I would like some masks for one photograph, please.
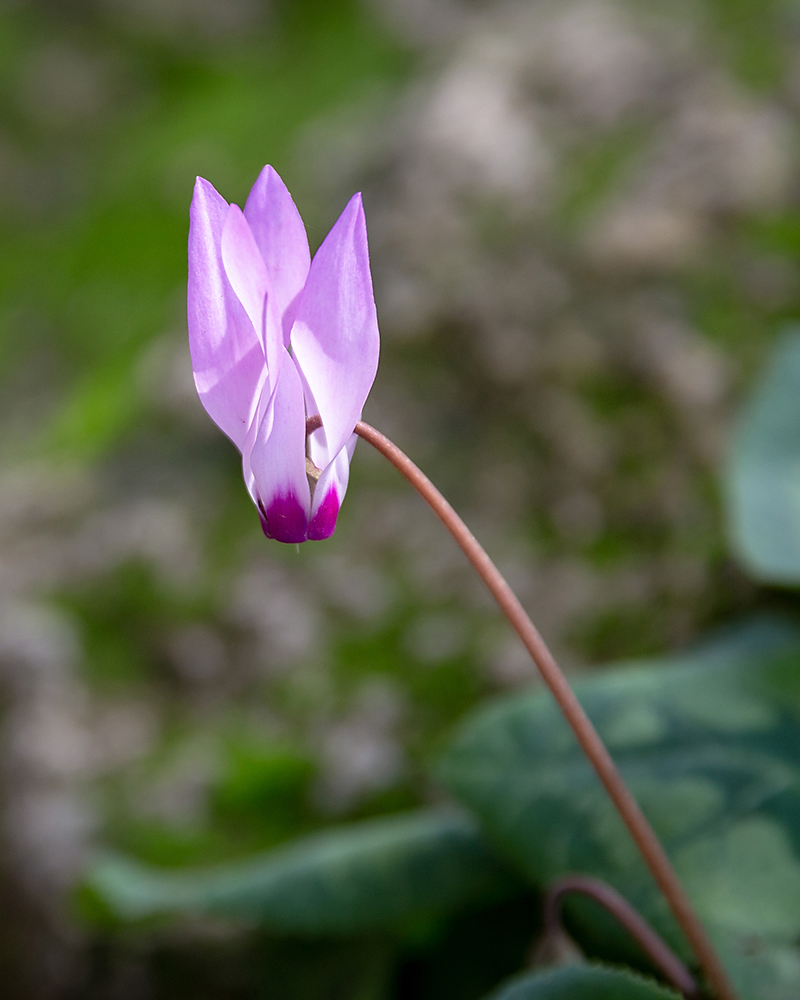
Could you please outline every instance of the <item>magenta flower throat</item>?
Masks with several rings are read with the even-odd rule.
[[[197,178],[192,204],[189,240],[188,331],[195,385],[206,411],[241,451],[245,481],[267,537],[290,543],[327,538],[333,533],[348,481],[349,465],[357,439],[353,432],[375,377],[379,352],[379,336],[369,263],[365,220],[360,195],[354,195],[311,260],[305,228],[288,190],[271,166],[264,167],[243,208],[227,203],[205,179]],[[306,417],[319,415],[323,426],[306,436]]]

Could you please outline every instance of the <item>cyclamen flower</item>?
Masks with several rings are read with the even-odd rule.
[[[354,195],[311,261],[305,227],[287,189],[271,166],[264,167],[243,208],[228,203],[202,177],[197,179],[190,213],[188,299],[188,330],[195,384],[205,410],[241,451],[245,481],[267,537],[290,543],[327,538],[333,533],[348,481],[350,460],[357,440],[353,432],[378,369],[379,337],[369,264],[365,219],[360,195]],[[321,416],[322,426],[306,437],[306,417]]]

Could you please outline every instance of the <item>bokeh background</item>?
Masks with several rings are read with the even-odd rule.
[[[370,962],[353,945],[275,940],[205,923],[122,931],[106,924],[79,884],[87,856],[104,844],[159,865],[184,866],[242,857],[318,827],[441,799],[426,766],[460,715],[487,694],[537,682],[533,668],[447,536],[395,473],[360,444],[335,539],[296,548],[265,541],[243,485],[237,452],[203,413],[193,391],[185,328],[186,235],[195,174],[241,205],[263,164],[272,162],[293,192],[315,248],[354,190],[363,190],[382,337],[382,365],[365,413],[428,470],[501,566],[566,667],[576,673],[616,659],[682,648],[714,623],[778,598],[757,591],[728,555],[718,481],[735,410],[781,323],[800,313],[799,6],[792,0],[560,0],[516,3],[482,0],[6,0],[0,9],[0,622],[2,829],[0,976],[11,996],[38,998],[371,997]],[[425,996],[413,939],[397,997]]]

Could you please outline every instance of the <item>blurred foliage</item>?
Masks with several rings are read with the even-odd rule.
[[[800,982],[800,957],[795,946],[800,926],[796,887],[800,865],[797,850],[800,810],[796,776],[798,737],[798,628],[773,619],[735,628],[692,654],[670,663],[629,665],[580,684],[577,692],[672,857],[701,917],[718,945],[743,1000],[789,1000]],[[421,815],[374,821],[349,830],[346,826],[233,869],[179,874],[158,873],[119,858],[98,859],[89,881],[99,902],[127,920],[170,911],[253,916],[272,930],[336,934],[398,926],[412,917],[442,918],[474,894],[509,895],[514,885],[469,824],[454,818]],[[595,776],[549,695],[514,696],[482,709],[465,721],[439,766],[440,778],[480,821],[496,850],[539,888],[574,870],[591,873],[617,886],[679,951],[686,948],[665,904]],[[587,954],[639,966],[642,961],[618,926],[591,907],[574,906],[569,928]],[[614,973],[593,974],[590,967],[518,982],[508,996],[586,996],[625,995],[611,991]],[[631,979],[631,996],[646,996],[648,987]]]
[[[273,930],[295,933],[339,935],[374,929],[394,928],[457,910],[475,899],[507,896],[515,884],[503,866],[496,861],[471,822],[459,816],[427,812],[372,820],[355,827],[341,826],[234,868],[183,875],[152,871],[115,856],[96,862],[90,879],[100,898],[122,918],[135,919],[153,914],[190,911],[218,913],[251,919]]]

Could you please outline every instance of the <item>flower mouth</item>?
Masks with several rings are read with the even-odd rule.
[[[311,494],[312,502],[317,483],[322,473],[322,470],[316,466],[310,457],[306,456],[305,461],[305,468]]]
[[[305,470],[311,494],[312,503],[318,481],[323,471],[313,462],[311,458],[307,455],[305,459]],[[320,414],[315,414],[306,419],[306,438],[322,427],[322,422]]]
[[[306,435],[307,437],[314,432],[322,427],[322,420],[320,415],[318,413],[306,418]]]

